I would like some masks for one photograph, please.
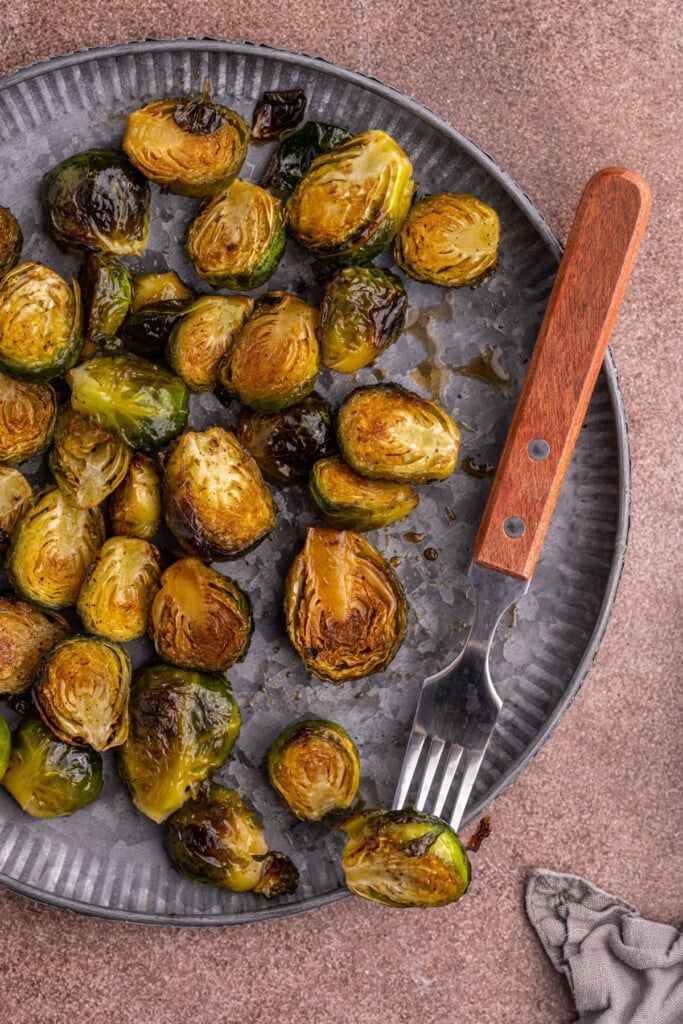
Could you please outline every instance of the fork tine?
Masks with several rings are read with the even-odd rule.
[[[393,809],[403,809],[420,757],[426,738],[425,734],[413,731],[410,736],[403,762],[396,792],[393,803]]]
[[[460,744],[454,743],[450,747],[439,790],[432,814],[436,816],[441,816],[445,802],[448,796],[461,759],[463,752],[463,748]]]
[[[415,803],[415,808],[420,811],[424,810],[425,805],[446,743],[442,739],[435,737],[431,737],[431,740],[426,763],[418,794]]]
[[[456,802],[450,818],[450,826],[457,831],[467,805],[485,751],[475,752],[468,750],[464,773],[459,786]]]

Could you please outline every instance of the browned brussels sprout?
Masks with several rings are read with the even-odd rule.
[[[366,263],[389,245],[408,213],[416,186],[412,179],[412,165],[406,154],[394,139],[383,130],[368,130],[315,159],[287,203],[286,212],[288,228],[297,240],[319,258],[343,265]]]
[[[326,402],[319,395],[310,395],[297,404],[275,413],[268,415],[245,408],[240,419],[237,432],[238,439],[255,459],[264,476],[281,485],[286,485],[306,478],[312,464],[335,450],[336,446],[331,425],[331,416]]]
[[[17,522],[27,507],[33,495],[31,486],[23,474],[18,470],[4,466],[0,466],[0,565],[3,562],[11,535]]]
[[[160,448],[184,429],[188,413],[188,390],[183,381],[165,367],[134,356],[119,355],[108,358],[94,358],[80,364],[67,374],[67,381],[71,388],[71,405],[76,411],[92,416],[102,428],[115,434],[133,448],[148,451]]]
[[[145,358],[157,358],[163,356],[172,330],[183,317],[188,306],[187,300],[169,299],[153,304],[148,304],[138,311],[130,314],[126,319],[119,332],[118,344],[136,355]]]
[[[194,298],[194,293],[179,277],[175,271],[170,271],[163,273],[136,273],[132,275],[133,293],[131,312],[136,313],[146,306],[153,305],[170,300],[186,301]]]
[[[407,605],[403,588],[389,564],[363,537],[351,532],[317,528],[308,528],[304,547],[291,566],[285,584],[285,612],[288,634],[306,669],[321,678],[337,684],[347,680],[362,678],[385,668],[395,656],[405,636]]]
[[[351,138],[353,134],[337,126],[321,122],[308,122],[300,129],[282,140],[270,160],[260,184],[284,200],[292,193],[307,171],[315,158],[334,149]]]
[[[212,196],[228,187],[237,175],[246,157],[249,139],[249,127],[242,117],[233,110],[212,102],[208,94],[197,97],[167,98],[153,101],[128,116],[122,146],[131,161],[146,177],[174,193],[197,197]]]
[[[408,809],[396,811],[366,810],[350,815],[341,825],[348,838],[342,854],[342,866],[345,873],[347,886],[353,894],[394,907],[435,907],[447,905],[459,899],[467,889],[470,881],[470,866],[466,851],[454,831],[442,819]]]
[[[158,654],[164,661],[180,666],[206,671],[222,672],[245,657],[253,628],[250,600],[235,582],[195,558],[185,558],[176,562],[165,571],[161,579],[161,587],[154,599],[151,609],[149,632]]]
[[[294,893],[298,885],[300,875],[291,860],[283,854],[268,850],[261,819],[244,802],[236,791],[216,784],[211,784],[177,811],[167,823],[166,843],[169,856],[180,873],[193,881],[237,892],[254,891],[270,898]]]
[[[68,157],[43,177],[42,198],[47,233],[64,249],[82,248],[126,256],[140,256],[148,239],[150,208],[150,190],[148,182],[128,161],[121,152],[95,149]]]
[[[161,575],[161,556],[159,550],[146,540],[124,537],[112,537],[105,542],[90,569],[78,596],[77,609],[86,630],[90,633],[118,642],[129,642],[146,634],[151,605],[159,586]]]
[[[267,764],[268,773],[271,784],[282,797],[292,813],[301,820],[318,821],[331,812],[349,808],[356,795],[360,780],[360,763],[358,750],[345,729],[333,722],[322,720],[310,720],[293,725],[278,737],[269,750]]]
[[[326,522],[337,529],[348,529],[363,531],[379,528],[403,519],[417,506],[419,498],[412,486],[388,481],[371,480],[356,473],[340,458],[332,457],[318,461],[312,469],[309,484],[310,496]]]
[[[9,763],[1,784],[26,813],[36,818],[50,818],[70,815],[91,803],[100,794],[103,779],[102,759],[99,753],[89,747],[76,747],[58,740],[37,716],[30,716],[22,721],[13,735]]]
[[[48,380],[58,376],[74,364],[80,353],[82,320],[80,290],[74,278],[71,287],[56,273],[42,264],[26,262],[19,264],[5,276],[0,284],[0,368],[19,377]]]
[[[80,354],[82,358],[93,353],[97,346],[106,349],[118,347],[116,340],[117,333],[127,315],[132,299],[132,281],[130,273],[116,257],[98,252],[90,252],[86,256],[81,268],[79,278],[84,310],[84,335],[88,348]]]
[[[259,297],[253,312],[222,365],[219,376],[221,383],[229,394],[234,394],[247,405],[261,412],[274,412],[294,404],[313,390],[320,365],[320,356],[316,333],[318,314],[315,308],[297,297],[283,292],[273,292]]]
[[[269,488],[265,483],[255,462],[233,434],[219,427],[214,427],[205,431],[184,433],[171,447],[165,468],[164,487],[164,513],[167,525],[184,550],[207,560],[217,560],[235,557],[257,544],[275,526],[275,509]]]
[[[131,678],[131,662],[128,653],[121,647],[105,640],[82,636],[74,636],[60,642],[50,652],[42,663],[32,692],[34,703],[43,721],[59,740],[72,745],[86,745],[100,752],[124,743],[128,733],[127,713]]]
[[[153,457],[139,453],[134,453],[126,477],[110,498],[108,509],[113,534],[149,540],[158,532],[162,517],[161,476]]]
[[[414,204],[395,240],[394,254],[397,264],[410,276],[418,280],[446,287],[458,287],[475,283],[496,266],[500,236],[499,220],[495,210],[477,198],[466,194],[440,193],[427,196]]]
[[[0,207],[0,279],[19,262],[23,242],[23,236],[19,223],[9,209],[5,207]]]
[[[285,91],[266,91],[256,105],[253,117],[252,137],[260,141],[265,140],[277,139],[298,126],[304,116],[307,100],[305,93],[301,90],[287,90]]]
[[[129,736],[119,751],[120,771],[137,809],[156,822],[163,822],[197,792],[201,784],[230,754],[240,729],[241,717],[229,684],[224,677],[157,663],[145,667],[134,677],[129,704]]]
[[[2,779],[6,771],[9,760],[11,745],[11,736],[9,728],[4,718],[0,715],[0,780]]]
[[[15,527],[7,556],[7,572],[11,583],[23,596],[46,608],[59,609],[74,605],[92,560],[104,541],[104,524],[101,511],[97,508],[81,509],[69,502],[56,486],[42,491],[27,508]]]
[[[12,696],[24,693],[29,689],[42,659],[55,644],[70,634],[70,628],[66,620],[59,614],[43,611],[19,597],[5,595],[0,598],[0,637],[4,638],[0,645],[0,695]]]
[[[447,478],[455,469],[459,444],[460,432],[454,421],[437,403],[426,399],[398,385],[384,384],[354,390],[343,402],[337,416],[337,435],[343,457],[356,472],[370,478],[418,484]]]
[[[236,179],[228,190],[218,195],[201,210],[189,227],[187,250],[197,274],[215,286],[233,289],[254,289],[265,283],[277,268],[285,248],[284,218],[279,200],[269,192],[247,181]]]
[[[55,427],[57,415],[57,404],[55,392],[51,385],[40,382],[30,383],[18,381],[0,372],[0,463],[9,464],[20,463],[42,452],[50,445]]]
[[[254,308],[254,300],[246,296],[205,295],[195,300],[185,311],[183,317],[176,322],[169,337],[166,352],[166,359],[170,366],[185,382],[192,391],[201,393],[212,390],[218,382],[219,367]]]
[[[396,340],[404,327],[407,304],[407,297],[402,282],[393,274],[375,267],[348,267],[338,272],[326,287],[321,305],[318,332],[323,363],[331,369],[343,373],[351,373],[367,365]]]
[[[93,418],[66,407],[60,411],[54,437],[54,444],[49,457],[49,465],[58,486],[68,500],[80,508],[92,508],[98,505],[119,486],[127,472],[132,453],[129,447],[116,436],[100,428]]]

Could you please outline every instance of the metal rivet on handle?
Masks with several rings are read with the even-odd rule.
[[[504,531],[508,537],[515,539],[520,538],[525,533],[525,522],[521,517],[513,516],[505,520],[503,526]]]
[[[538,461],[544,461],[550,455],[550,444],[545,440],[540,438],[536,438],[529,443],[528,448],[528,453],[531,459]]]

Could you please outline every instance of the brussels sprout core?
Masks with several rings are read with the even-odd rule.
[[[387,481],[371,480],[356,473],[341,458],[333,457],[321,460],[314,465],[309,482],[309,493],[314,503],[327,523],[336,528],[364,531],[388,525],[404,518],[418,505],[419,497],[410,485]]]
[[[129,642],[146,634],[152,600],[159,586],[161,574],[161,555],[157,548],[145,540],[126,537],[112,537],[105,542],[90,569],[78,596],[78,611],[87,632],[119,642]]]
[[[70,634],[70,628],[66,620],[59,614],[42,611],[23,599],[13,596],[0,597],[0,637],[4,638],[0,646],[0,695],[11,696],[21,694],[29,689],[42,659],[55,644]]]
[[[267,765],[271,784],[283,798],[291,812],[301,820],[318,821],[330,812],[349,808],[356,794],[360,779],[360,764],[358,750],[348,734],[341,726],[329,721],[312,720],[296,724],[287,729],[270,748]]]

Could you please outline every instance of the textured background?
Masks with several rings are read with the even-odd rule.
[[[0,73],[64,51],[141,37],[210,36],[256,41],[319,55],[380,78],[427,105],[481,144],[528,192],[563,239],[582,185],[601,164],[627,163],[650,179],[654,201],[650,227],[613,340],[631,429],[633,464],[633,522],[626,569],[608,632],[583,689],[549,744],[517,783],[492,807],[493,834],[478,856],[473,887],[462,904],[429,913],[392,911],[354,899],[298,917],[237,930],[179,931],[134,927],[77,917],[0,890],[0,1018],[4,1024],[100,1024],[182,1024],[209,1019],[218,1024],[370,1024],[457,1019],[460,1024],[568,1024],[574,1017],[569,991],[545,959],[523,915],[522,896],[526,870],[537,865],[578,873],[634,903],[648,916],[680,925],[682,717],[679,687],[681,655],[680,456],[676,456],[683,389],[679,367],[680,245],[680,132],[674,120],[674,93],[683,71],[675,5],[658,0],[566,5],[558,0],[472,3],[371,0],[332,4],[320,0],[204,3],[57,0],[47,8],[38,0],[18,0],[3,16]]]

